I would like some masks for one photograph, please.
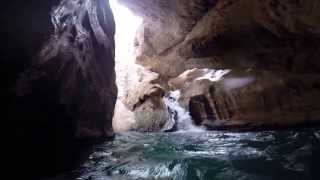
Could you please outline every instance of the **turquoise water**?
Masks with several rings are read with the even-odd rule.
[[[151,179],[206,180],[218,180],[239,179],[243,180],[258,179],[266,180],[273,179],[304,179],[320,179],[320,129],[305,129],[299,131],[295,130],[281,131],[248,132],[244,133],[218,132],[195,132],[159,133],[131,133],[118,134],[113,142],[106,142],[96,146],[93,152],[85,163],[80,168],[73,172],[74,178],[80,180],[128,179]]]

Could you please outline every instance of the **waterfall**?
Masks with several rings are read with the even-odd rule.
[[[182,131],[203,131],[203,129],[193,124],[193,120],[188,111],[180,105],[179,100],[179,99],[181,95],[181,91],[179,90],[174,90],[176,91],[171,91],[168,95],[164,97],[163,101],[167,108],[168,109],[169,119],[166,125],[165,126],[164,131],[173,131],[177,130]],[[187,81],[192,81],[211,80],[209,81],[214,82],[218,81],[224,76],[231,72],[231,70],[227,69],[222,69],[218,70],[214,69],[194,69],[186,71],[177,78],[181,79],[185,79]]]
[[[194,125],[193,122],[192,118],[187,110],[182,107],[179,102],[179,97],[180,99],[181,94],[180,90],[174,90],[176,91],[171,91],[168,95],[163,98],[163,100],[168,110],[169,118],[168,122],[165,126],[164,131],[172,131],[176,130],[181,131],[203,131],[203,129]]]

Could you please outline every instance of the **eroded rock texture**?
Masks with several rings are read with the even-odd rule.
[[[213,129],[237,129],[250,130],[260,128],[279,128],[307,124],[317,123],[319,119],[319,99],[320,93],[318,88],[316,87],[319,82],[319,76],[309,75],[302,76],[308,80],[306,80],[294,74],[282,74],[274,73],[272,74],[268,71],[252,71],[233,70],[218,80],[201,79],[204,76],[196,76],[186,79],[186,74],[183,74],[176,78],[171,80],[171,85],[176,86],[180,82],[184,82],[184,86],[181,89],[183,96],[180,100],[181,104],[188,109],[196,124],[203,125]],[[186,73],[188,74],[204,70],[195,69]]]
[[[297,1],[283,0],[176,0],[119,0],[143,18],[144,22],[137,36],[137,63],[160,75],[157,82],[168,89],[181,89],[183,93],[181,104],[190,110],[194,118],[198,124],[205,124],[213,128],[230,127],[256,127],[267,126],[272,127],[305,124],[319,120],[320,105],[318,101],[320,96],[318,87],[320,67],[319,59],[320,41],[320,2],[316,0]],[[180,79],[182,86],[172,86],[169,81],[194,68],[199,69],[230,69],[232,73],[218,81]]]
[[[38,62],[40,70],[35,71],[44,71],[45,76],[40,78],[49,78],[49,80],[57,82],[60,92],[60,103],[66,105],[67,111],[73,114],[76,120],[76,136],[83,138],[96,138],[112,135],[112,121],[113,113],[117,92],[115,81],[114,58],[114,38],[115,26],[111,10],[106,0],[84,1],[62,1],[59,6],[54,9],[51,14],[55,32],[53,36],[45,46],[40,53]],[[16,88],[19,93],[21,88]]]
[[[6,107],[5,120],[9,125],[7,129],[13,145],[10,146],[11,162],[15,163],[14,167],[19,166],[25,177],[31,176],[38,177],[50,175],[75,165],[82,148],[81,140],[109,137],[113,135],[112,120],[117,93],[114,68],[114,35],[115,27],[112,13],[110,9],[108,0],[43,0],[25,1],[13,0],[5,3],[1,8],[1,34],[3,38],[1,45],[1,78],[5,85],[1,92],[3,98],[1,103]]]

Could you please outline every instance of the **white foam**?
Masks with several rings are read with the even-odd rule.
[[[187,110],[182,107],[178,101],[181,95],[181,94],[180,90],[178,90],[170,92],[169,96],[165,97],[164,98],[164,102],[168,108],[169,108],[177,113],[177,119],[176,124],[177,122],[177,127],[179,131],[202,131],[204,130],[200,128],[193,124],[193,122],[192,118]],[[175,117],[170,117],[173,118]],[[175,121],[175,120],[171,120],[174,121]]]
[[[228,69],[224,70],[207,69],[202,69],[203,74],[204,75],[200,77],[195,80],[200,80],[207,79],[213,82],[219,81],[221,78],[231,72],[232,71]]]

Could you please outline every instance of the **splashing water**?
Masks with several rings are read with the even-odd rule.
[[[192,118],[187,110],[180,105],[179,100],[179,99],[181,95],[181,90],[174,90],[176,91],[171,91],[168,95],[163,98],[163,100],[166,105],[168,110],[169,118],[168,122],[165,126],[164,131],[170,131],[174,130],[183,131],[204,131],[203,128],[197,126],[193,124],[193,122]],[[201,76],[193,80],[198,81],[207,79],[213,82],[218,81],[226,75],[232,71],[227,69],[226,70],[204,69],[200,69],[201,71]]]
[[[221,70],[223,69],[218,70],[212,69],[201,69],[203,73],[203,75],[195,80],[200,80],[207,79],[213,82],[218,81],[224,76],[231,72],[232,71],[227,69],[225,70]]]
[[[168,109],[169,114],[171,114],[170,117],[169,121],[172,125],[172,123],[176,123],[176,128],[180,131],[203,131],[203,129],[194,125],[193,122],[192,118],[187,110],[186,110],[180,105],[179,101],[178,101],[181,95],[181,94],[180,90],[178,90],[170,92],[168,96],[164,97],[164,102],[166,105]]]

